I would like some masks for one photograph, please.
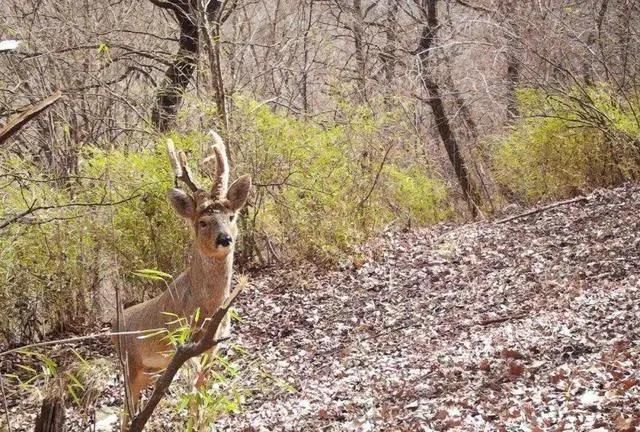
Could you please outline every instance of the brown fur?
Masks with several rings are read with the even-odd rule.
[[[179,189],[169,190],[168,198],[177,213],[190,221],[195,233],[195,239],[193,244],[191,265],[171,283],[168,289],[156,297],[126,309],[118,331],[136,331],[169,328],[168,322],[175,320],[175,315],[189,319],[199,308],[201,320],[215,313],[229,294],[233,260],[234,247],[238,232],[236,223],[237,213],[244,204],[252,183],[248,176],[240,177],[222,196],[219,185],[225,182],[221,171],[216,174],[224,180],[214,183],[211,193],[198,189],[190,195]],[[114,342],[119,350],[121,341],[124,345],[124,352],[129,371],[127,379],[135,412],[138,406],[141,392],[153,381],[154,375],[164,369],[170,361],[172,348],[164,338],[165,333],[145,338],[134,335],[114,337]],[[221,233],[231,237],[232,243],[227,247],[219,246],[215,240]],[[226,336],[229,329],[228,318],[218,329],[218,336]],[[125,416],[123,420],[123,430],[128,422]],[[216,155],[225,154],[222,148]]]

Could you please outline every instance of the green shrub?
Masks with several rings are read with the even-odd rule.
[[[188,225],[172,211],[165,198],[166,190],[174,184],[165,149],[165,137],[155,144],[138,150],[84,148],[77,176],[63,182],[52,179],[35,164],[18,158],[0,157],[0,175],[10,180],[1,185],[2,220],[19,213],[33,204],[46,207],[0,230],[0,306],[8,312],[0,323],[0,331],[12,342],[37,339],[47,332],[73,322],[91,320],[93,304],[105,264],[116,269],[115,278],[122,283],[125,301],[140,301],[164,290],[164,284],[136,277],[133,272],[139,269],[155,269],[175,275],[185,268],[191,234]],[[275,113],[267,107],[238,97],[231,128],[226,137],[236,174],[252,173],[256,185],[250,205],[243,215],[239,253],[252,259],[276,250],[281,259],[302,258],[331,264],[352,252],[353,247],[390,222],[396,220],[421,224],[435,222],[449,216],[449,204],[444,184],[431,176],[428,167],[401,151],[403,141],[412,133],[410,126],[394,113],[376,117],[367,108],[346,106],[340,122],[302,120]],[[192,162],[200,158],[208,140],[204,133],[171,136],[178,147],[190,153]]]
[[[504,191],[525,202],[534,202],[542,198],[557,198],[569,195],[580,189],[615,184],[638,176],[640,165],[639,153],[640,127],[636,116],[640,104],[617,99],[607,87],[599,86],[586,90],[573,90],[569,93],[552,95],[534,89],[520,89],[519,94],[519,104],[523,118],[503,137],[496,140],[492,147],[494,172],[496,179]]]
[[[386,147],[393,144],[398,121],[393,115],[377,118],[366,109],[359,107],[345,113],[346,118],[342,123],[328,122],[320,124],[276,114],[268,108],[247,100],[239,99],[232,140],[241,144],[243,150],[237,162],[239,172],[252,172],[256,183],[255,204],[250,210],[250,231],[254,234],[254,242],[260,241],[274,243],[284,250],[306,259],[335,261],[347,253],[370,234],[398,216],[409,217],[419,223],[435,222],[447,216],[447,195],[441,181],[430,178],[426,167],[414,165],[408,169],[400,168],[399,154],[391,154],[381,169]]]
[[[78,181],[62,185],[52,181],[34,165],[14,159],[2,161],[2,172],[28,180],[11,182],[1,190],[4,215],[17,214],[35,202],[34,207],[47,207],[36,211],[19,222],[9,225],[0,232],[0,278],[3,282],[0,292],[0,305],[8,311],[0,323],[0,330],[8,341],[36,340],[42,337],[41,333],[51,331],[71,322],[90,320],[94,293],[100,277],[100,262],[103,257],[109,257],[108,265],[117,266],[118,277],[124,281],[125,301],[139,301],[147,293],[152,296],[165,287],[133,276],[131,272],[140,268],[159,268],[174,273],[184,267],[186,244],[190,235],[187,226],[171,210],[165,199],[165,192],[171,185],[172,178],[163,148],[159,147],[134,153],[115,150],[87,149]],[[179,143],[189,149],[189,139]]]
[[[443,183],[428,177],[422,171],[415,167],[403,169],[397,166],[391,166],[386,170],[390,180],[391,196],[394,202],[403,203],[402,210],[408,219],[419,225],[431,224],[452,216],[452,211],[447,205],[447,199],[448,193]]]

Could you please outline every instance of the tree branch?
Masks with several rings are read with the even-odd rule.
[[[141,412],[134,417],[131,424],[130,432],[141,432],[159,403],[161,401],[172,382],[176,374],[185,362],[192,358],[210,350],[223,340],[215,339],[216,332],[229,309],[242,290],[243,284],[237,286],[224,303],[210,319],[201,338],[196,342],[190,342],[178,346],[175,353],[168,366],[156,382],[152,394],[147,402]]]
[[[495,224],[500,224],[508,222],[517,219],[543,212],[550,209],[560,206],[569,204],[577,202],[588,201],[588,198],[584,196],[580,196],[569,200],[561,201],[548,205],[544,207],[532,210],[496,221]]]
[[[35,206],[36,200],[24,211],[11,217],[0,224],[0,229],[2,229],[9,225],[17,222],[24,217],[37,211],[78,207],[101,207],[119,205],[140,197],[140,193],[115,202],[77,203],[72,203],[54,206]]]
[[[0,128],[0,144],[1,144],[17,132],[27,123],[54,103],[62,96],[62,92],[58,91],[48,97],[32,105],[23,112],[16,116],[8,120],[8,121],[4,126]]]
[[[151,3],[160,8],[173,11],[176,13],[181,13],[182,11],[180,7],[179,7],[175,4],[169,1],[157,0],[149,0]]]
[[[456,0],[456,3],[471,9],[475,11],[490,14],[495,14],[496,11],[483,7],[484,6],[473,5],[463,0]]]

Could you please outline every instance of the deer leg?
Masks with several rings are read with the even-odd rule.
[[[201,361],[203,360],[198,361],[197,368],[196,376],[194,386],[197,390],[201,390],[205,385],[208,379],[210,373],[211,367],[211,359],[209,359],[205,362]]]
[[[129,367],[129,377],[127,377],[131,398],[133,413],[130,413],[128,403],[125,402],[121,424],[121,432],[127,432],[128,430],[130,422],[137,412],[142,392],[151,382],[151,378],[144,370],[144,369],[136,365],[131,364]]]
[[[212,370],[215,366],[215,357],[218,351],[218,347],[214,347],[209,351],[205,352],[196,363],[198,368],[196,375],[196,378],[194,383],[194,387],[199,390],[203,388],[207,381]]]

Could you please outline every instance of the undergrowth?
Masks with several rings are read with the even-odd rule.
[[[495,177],[507,198],[529,203],[544,199],[560,198],[572,195],[589,188],[614,185],[629,180],[638,179],[640,171],[640,101],[618,96],[606,85],[590,87],[578,87],[554,94],[534,89],[521,89],[518,94],[519,107],[522,117],[505,136],[495,139],[491,147]]]
[[[77,174],[63,178],[54,178],[34,162],[9,155],[0,156],[2,220],[16,219],[0,230],[0,306],[7,312],[0,325],[6,343],[42,339],[48,332],[73,324],[86,324],[100,304],[104,284],[119,285],[126,303],[141,301],[162,291],[165,285],[135,277],[135,269],[150,268],[176,275],[186,267],[190,228],[172,212],[164,194],[174,184],[165,148],[166,136],[152,142],[118,148],[99,144],[84,146]],[[439,221],[451,215],[451,205],[444,183],[403,145],[411,129],[398,113],[374,116],[369,108],[344,106],[344,117],[338,121],[313,122],[279,114],[249,99],[236,98],[232,125],[225,136],[235,173],[230,177],[250,173],[255,184],[247,211],[242,214],[238,258],[245,263],[267,264],[285,260],[307,259],[330,265],[350,256],[357,245],[389,223],[423,225]],[[203,132],[170,135],[178,147],[188,152],[194,171],[208,144],[208,136]]]

